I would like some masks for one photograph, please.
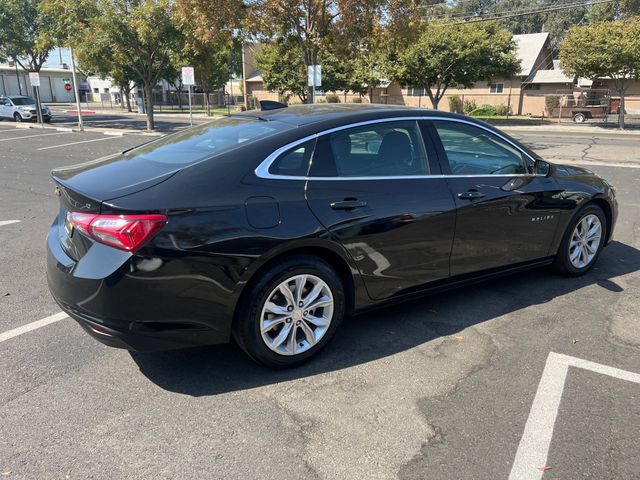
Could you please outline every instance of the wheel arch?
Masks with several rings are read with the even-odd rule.
[[[613,225],[612,226],[613,216],[612,208],[607,200],[601,197],[595,197],[586,202],[585,206],[592,204],[599,206],[603,211],[605,215],[606,221],[606,226],[605,245],[608,243],[611,237]]]
[[[250,285],[258,279],[262,273],[285,258],[296,255],[303,255],[317,257],[329,264],[335,270],[342,282],[345,292],[345,314],[350,315],[355,310],[356,298],[359,278],[359,274],[343,253],[339,251],[340,247],[330,242],[328,245],[315,243],[301,244],[284,249],[278,249],[269,255],[259,264],[248,270],[240,291],[236,295],[237,300],[233,309],[232,318],[235,323],[239,309],[245,299]]]

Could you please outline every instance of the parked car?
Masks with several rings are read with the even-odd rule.
[[[0,97],[0,118],[4,118],[11,119],[17,122],[27,121],[32,120],[37,121],[37,112],[36,101],[32,97],[24,96],[7,96],[5,97]],[[52,118],[52,114],[48,106],[40,106],[44,122],[50,122]]]
[[[309,105],[229,115],[100,160],[52,171],[60,198],[60,210],[48,234],[48,283],[54,298],[88,333],[107,345],[143,351],[228,342],[232,337],[254,360],[272,367],[292,366],[310,358],[328,343],[344,317],[386,303],[544,265],[553,265],[560,273],[571,276],[583,275],[594,265],[603,247],[611,241],[618,210],[613,186],[584,168],[551,164],[495,127],[467,117],[438,111],[371,105]]]

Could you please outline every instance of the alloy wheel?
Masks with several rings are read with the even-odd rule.
[[[329,329],[333,317],[334,303],[333,295],[327,283],[317,276],[306,274],[290,277],[278,285],[268,296],[263,306],[260,317],[260,330],[262,338],[268,348],[277,354],[290,356],[300,354],[308,350],[318,343]]]
[[[592,262],[598,251],[602,235],[602,224],[599,218],[593,214],[589,214],[582,218],[575,227],[569,245],[569,258],[572,265],[579,269],[584,268]]]

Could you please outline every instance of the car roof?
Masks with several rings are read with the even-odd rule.
[[[372,118],[382,118],[410,116],[430,116],[457,117],[457,115],[441,111],[394,105],[372,104],[299,104],[284,108],[265,111],[246,111],[235,116],[250,117],[266,121],[277,121],[300,127],[320,123],[334,124],[338,122],[351,123],[370,120]]]

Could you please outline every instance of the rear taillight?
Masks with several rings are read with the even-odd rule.
[[[73,226],[84,234],[101,243],[120,249],[133,252],[139,248],[153,235],[167,223],[167,216],[159,214],[124,215],[105,215],[75,212],[68,212],[68,220]]]

